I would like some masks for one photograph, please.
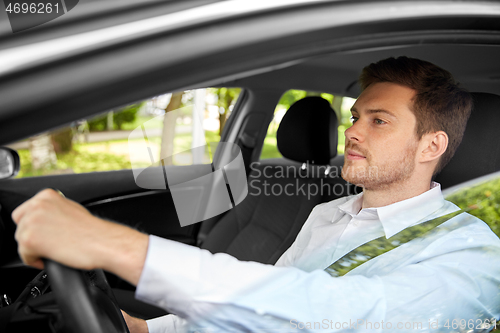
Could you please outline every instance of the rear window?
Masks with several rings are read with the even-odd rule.
[[[275,109],[273,119],[270,124],[267,133],[261,153],[260,159],[281,158],[282,156],[277,147],[276,134],[280,123],[283,117],[292,104],[299,100],[308,96],[319,96],[329,101],[336,113],[339,121],[338,133],[339,137],[338,144],[338,154],[343,154],[344,152],[345,139],[344,132],[351,124],[350,119],[351,115],[350,110],[355,101],[356,100],[349,97],[340,96],[322,92],[318,92],[299,90],[289,90],[283,94]]]

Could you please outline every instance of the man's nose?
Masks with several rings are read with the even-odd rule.
[[[354,122],[344,133],[347,140],[353,141],[356,142],[363,142],[364,140],[364,131],[362,127],[363,127],[359,120],[355,122]]]

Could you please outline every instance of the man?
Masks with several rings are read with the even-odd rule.
[[[343,178],[364,188],[362,194],[319,205],[312,212],[295,241],[274,266],[239,261],[225,254],[213,255],[197,248],[143,234],[124,226],[101,220],[89,214],[83,207],[60,196],[53,190],[42,191],[11,214],[18,227],[16,234],[22,259],[29,265],[42,268],[41,257],[49,258],[73,267],[84,269],[104,268],[137,286],[136,296],[189,320],[169,316],[147,322],[126,316],[131,331],[140,332],[186,331],[189,325],[223,331],[245,331],[270,330],[295,331],[302,329],[334,331],[365,329],[372,331],[420,331],[455,330],[462,320],[476,323],[500,317],[500,304],[497,296],[500,284],[500,241],[483,222],[465,213],[450,217],[459,208],[443,199],[439,184],[432,183],[432,178],[451,158],[461,140],[472,105],[470,94],[458,87],[449,73],[428,62],[403,57],[387,59],[364,68],[360,80],[363,91],[352,108],[353,126],[346,130],[346,150]],[[361,245],[368,246],[373,239],[395,237],[415,225],[421,226],[442,216],[447,216],[443,223],[429,232],[419,234],[393,250],[369,260],[344,276],[336,277],[335,264]]]

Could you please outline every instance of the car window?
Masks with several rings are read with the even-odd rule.
[[[261,153],[260,159],[281,158],[282,156],[277,147],[276,134],[280,123],[283,117],[292,104],[301,99],[308,96],[320,96],[330,102],[337,115],[339,122],[338,133],[339,137],[338,146],[338,154],[343,154],[345,141],[344,132],[351,124],[350,119],[351,115],[350,110],[356,99],[325,93],[300,90],[288,90],[281,97],[275,109],[273,119],[269,125],[267,133]]]
[[[466,212],[477,217],[489,225],[493,232],[500,237],[500,172],[499,172],[459,185],[443,191],[446,199],[454,203]]]
[[[158,96],[103,113],[91,118],[81,119],[61,128],[34,136],[8,146],[18,151],[21,161],[21,169],[16,178],[47,175],[131,169],[131,160],[136,167],[142,163],[146,166],[151,164],[150,160],[141,161],[141,155],[135,149],[143,139],[130,136],[134,129],[140,127],[147,131],[150,146],[154,159],[157,160],[162,150],[162,156],[174,156],[165,160],[166,164],[183,165],[194,163],[190,151],[195,142],[212,143],[220,141],[220,133],[231,113],[242,89],[221,87],[176,92]],[[166,112],[169,116],[165,117]]]

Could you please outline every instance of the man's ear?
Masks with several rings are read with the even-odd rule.
[[[448,144],[448,135],[443,131],[438,131],[433,133],[428,133],[424,135],[421,140],[422,146],[420,157],[420,162],[428,162],[433,161],[439,159],[442,154],[446,151]]]

